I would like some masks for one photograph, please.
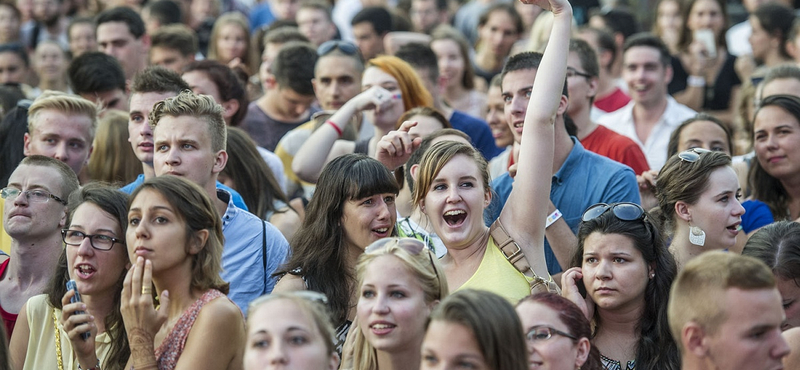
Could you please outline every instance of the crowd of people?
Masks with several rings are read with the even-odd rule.
[[[633,370],[794,369],[800,366],[800,18],[789,0],[742,0],[745,17],[735,24],[723,0],[659,0],[653,10],[651,32],[642,32],[639,16],[623,1],[495,0],[190,0],[98,1],[0,0],[0,118],[0,369],[245,369],[366,370],[471,369]]]

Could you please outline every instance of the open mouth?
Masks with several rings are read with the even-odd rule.
[[[83,279],[87,279],[93,275],[96,271],[93,267],[89,265],[82,264],[75,267],[78,275]]]
[[[387,227],[381,227],[383,228],[378,228],[372,229],[373,232],[377,234],[381,237],[385,237],[388,236],[389,232],[390,229]]]
[[[455,226],[461,224],[467,218],[467,213],[463,210],[452,210],[445,213],[443,217],[446,223],[450,226]]]

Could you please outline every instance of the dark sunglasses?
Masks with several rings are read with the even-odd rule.
[[[381,239],[371,244],[365,249],[365,253],[369,254],[386,249],[394,245],[396,245],[412,255],[418,255],[421,253],[427,252],[430,262],[438,282],[441,286],[441,279],[438,273],[438,271],[433,261],[433,251],[429,250],[424,242],[413,238],[401,238],[392,237]]]
[[[325,42],[318,47],[317,52],[318,56],[321,57],[326,55],[334,50],[338,49],[345,54],[350,56],[358,54],[360,55],[358,47],[354,44],[346,41],[331,40]]]
[[[690,148],[678,154],[678,157],[683,161],[690,163],[694,163],[699,159],[701,155],[706,153],[710,153],[711,151],[706,149],[700,148]]]
[[[601,216],[610,210],[611,210],[616,218],[623,221],[635,221],[644,219],[646,213],[640,205],[634,203],[624,202],[619,203],[614,203],[610,205],[609,204],[601,203],[596,204],[588,208],[583,214],[582,221],[586,222]]]

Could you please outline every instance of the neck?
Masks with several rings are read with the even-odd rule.
[[[481,47],[476,56],[475,62],[479,67],[485,71],[490,72],[495,71],[502,67],[504,58],[500,56],[490,52],[486,51],[486,47]]]
[[[455,100],[460,98],[465,95],[467,91],[461,83],[461,81],[457,81],[449,85],[445,88],[445,96],[451,100]]]
[[[149,164],[144,162],[142,163],[144,179],[147,180],[155,177],[155,173],[153,164],[151,163]]]
[[[597,337],[601,334],[606,335],[622,335],[628,337],[639,337],[638,326],[639,322],[644,310],[644,299],[638,304],[620,308],[615,310],[610,310],[598,309],[601,324],[598,328]]]
[[[111,294],[102,294],[95,296],[83,294],[81,297],[83,302],[86,306],[89,313],[96,318],[94,321],[98,329],[98,333],[102,333],[106,331],[105,323],[105,319],[114,309],[117,306],[115,301],[113,292],[107,292]]]
[[[678,221],[672,241],[669,247],[669,250],[672,254],[677,264],[679,270],[691,259],[705,252],[712,250],[720,250],[731,247],[733,246],[726,246],[712,245],[710,240],[706,239],[704,246],[699,246],[692,244],[689,240],[690,230],[690,226],[686,223],[682,221]]]
[[[607,96],[615,90],[616,86],[614,82],[613,77],[605,68],[600,68],[598,79],[598,88],[596,98],[601,98]]]
[[[16,239],[12,239],[11,246],[11,256],[7,271],[4,280],[16,281],[18,285],[22,288],[44,283],[48,281],[51,272],[54,271],[61,253],[62,245],[60,235],[56,233],[55,235],[43,239],[22,241]]]
[[[637,102],[633,107],[633,115],[635,123],[653,123],[658,121],[662,116],[667,108],[668,100],[664,98],[652,103],[642,102]]]
[[[377,350],[377,355],[378,369],[385,370],[418,370],[420,367],[421,357],[421,353],[419,349],[423,338],[420,336],[414,347],[413,345],[406,349],[390,353],[386,351]]]
[[[553,174],[555,174],[562,166],[566,160],[574,146],[574,144],[564,127],[564,122],[563,115],[556,116],[554,140],[555,144],[554,149],[554,153]]]
[[[159,298],[164,290],[168,291],[169,295],[168,319],[166,323],[168,325],[171,319],[179,317],[202,293],[194,291],[191,285],[192,264],[191,260],[187,257],[186,261],[176,267],[153,275],[153,281]]]
[[[591,102],[589,104],[580,108],[575,111],[569,113],[569,115],[573,120],[577,128],[577,136],[579,140],[583,140],[587,136],[593,132],[597,127],[596,123],[592,122],[590,114],[591,108]]]
[[[764,65],[768,67],[773,67],[782,63],[784,63],[788,61],[781,55],[779,51],[775,50],[769,53],[764,59]]]
[[[60,78],[49,80],[44,80],[40,81],[39,86],[42,91],[48,90],[63,91],[67,91],[67,85],[64,80]]]
[[[445,241],[445,244],[448,248],[447,254],[443,258],[453,264],[454,268],[470,260],[476,256],[482,256],[487,244],[489,236],[489,228],[484,226],[482,232],[464,247],[460,248],[450,248]]]

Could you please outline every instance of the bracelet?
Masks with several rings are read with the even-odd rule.
[[[557,209],[547,217],[545,228],[549,227],[558,220],[562,217],[562,213]]]
[[[704,87],[706,86],[706,82],[704,77],[700,76],[691,76],[691,75],[687,77],[687,85],[691,87]]]
[[[100,361],[98,358],[98,363],[94,366],[88,369],[84,369],[87,370],[102,370],[100,366]],[[78,370],[85,370],[81,368],[80,363],[78,363]]]
[[[343,134],[342,129],[337,126],[333,121],[329,120],[325,122],[332,126],[337,133],[340,138]]]

